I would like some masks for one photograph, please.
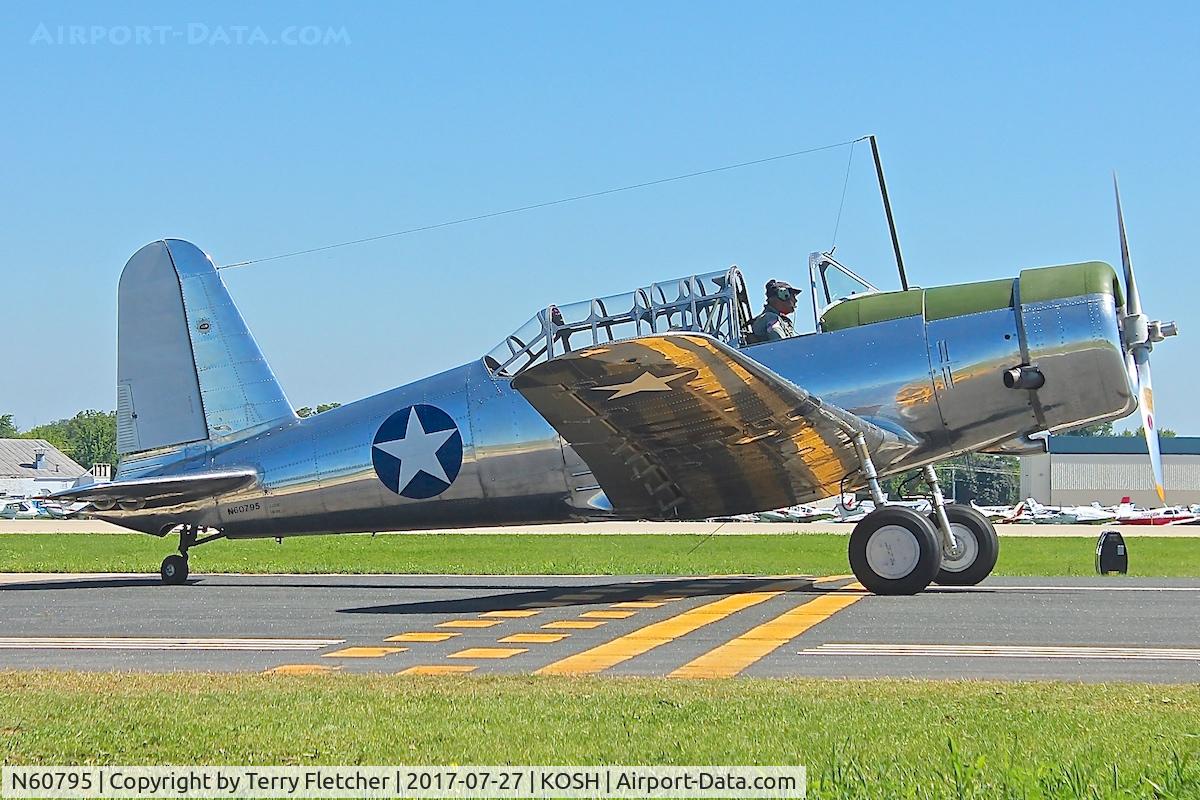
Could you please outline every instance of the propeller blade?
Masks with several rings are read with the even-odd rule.
[[[1142,313],[1140,300],[1131,260],[1122,209],[1116,172],[1114,171],[1113,175],[1114,193],[1115,192],[1122,262],[1125,275],[1126,301],[1126,315],[1137,315]]]
[[[1155,422],[1153,398],[1153,391],[1148,352],[1139,347],[1133,354],[1136,365],[1138,384],[1138,401],[1142,424],[1152,468],[1156,492],[1161,502],[1165,503],[1165,493],[1163,481],[1163,470],[1159,437]]]

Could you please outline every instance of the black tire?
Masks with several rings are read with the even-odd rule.
[[[953,504],[946,506],[946,514],[956,538],[960,538],[965,547],[964,556],[957,561],[943,560],[935,580],[941,585],[971,586],[979,583],[991,574],[997,562],[999,550],[998,536],[991,522],[981,513],[967,506]]]
[[[189,571],[187,558],[179,554],[171,554],[164,559],[160,567],[160,574],[163,584],[176,585],[184,584],[187,580]]]
[[[885,506],[870,513],[854,527],[849,544],[849,563],[859,582],[870,591],[879,595],[912,595],[924,590],[933,580],[941,565],[942,551],[936,529],[925,516],[908,508],[897,506]]]

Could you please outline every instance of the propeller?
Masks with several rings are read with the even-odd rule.
[[[1136,387],[1140,414],[1149,454],[1155,487],[1160,502],[1165,502],[1161,453],[1158,431],[1155,426],[1150,356],[1154,344],[1178,333],[1175,322],[1151,321],[1143,312],[1130,255],[1117,178],[1115,171],[1113,177],[1120,240],[1121,256],[1125,279],[1125,307],[1122,327],[1126,352],[1125,358],[1131,384]]]

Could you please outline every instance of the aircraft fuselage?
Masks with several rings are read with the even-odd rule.
[[[172,506],[96,514],[121,525],[159,535],[181,522],[223,530],[229,538],[270,537],[311,533],[402,530],[621,518],[620,509],[612,509],[588,467],[511,384],[480,360],[311,417],[263,425],[228,442],[204,441],[161,453],[138,454],[123,461],[119,477],[249,467],[261,476],[256,485],[222,497]],[[948,315],[920,302],[918,312],[743,348],[743,353],[811,394],[887,429],[917,440],[917,447],[894,461],[875,464],[884,476],[966,451],[1022,448],[1029,434],[1124,416],[1135,407],[1125,368],[1115,291],[1083,291],[1054,297],[1015,298],[1009,307],[975,309]],[[1046,378],[1037,391],[1003,386],[1002,371],[1020,364],[1034,365]],[[765,510],[731,506],[729,514]],[[1018,295],[1023,281],[1012,281]]]

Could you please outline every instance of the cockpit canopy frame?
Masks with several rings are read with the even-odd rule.
[[[540,310],[528,321],[486,355],[483,360],[494,375],[513,377],[529,367],[571,350],[667,331],[685,331],[705,333],[737,348],[743,344],[753,318],[741,272],[736,265],[727,269],[652,283],[629,292],[562,306],[550,305]]]
[[[835,259],[831,252],[812,252],[809,257],[809,269],[814,327],[818,331],[823,329],[822,321],[826,312],[842,301],[868,294],[880,292],[878,288]]]

